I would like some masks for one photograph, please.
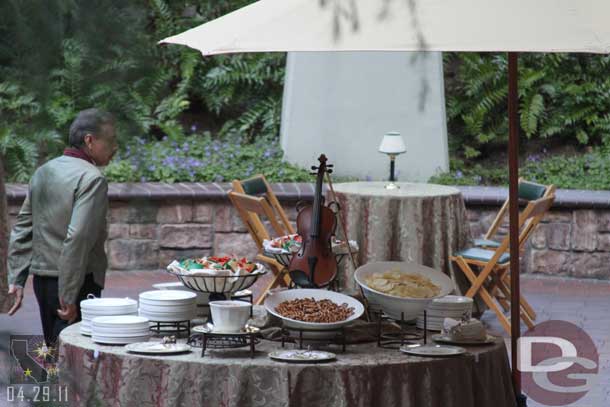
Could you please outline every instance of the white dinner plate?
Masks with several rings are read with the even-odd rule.
[[[125,332],[117,331],[109,332],[105,331],[101,332],[94,328],[92,331],[92,335],[96,337],[102,337],[125,338],[144,337],[150,335],[150,330],[143,330],[135,332]]]
[[[473,305],[473,299],[465,296],[448,295],[443,297],[434,299],[430,304],[431,307],[442,304],[445,305]]]
[[[127,315],[122,315],[118,316],[104,316],[93,318],[91,322],[93,327],[99,326],[110,327],[124,327],[128,326],[133,327],[141,327],[148,326],[149,321],[145,318],[141,316]]]
[[[137,337],[122,338],[92,335],[92,341],[97,343],[119,345],[146,341],[150,339],[150,335]]]
[[[128,352],[142,354],[153,354],[157,355],[162,354],[166,355],[169,354],[174,354],[190,352],[192,347],[186,344],[178,343],[165,344],[158,342],[139,342],[135,343],[128,344],[125,348]]]
[[[100,310],[98,309],[129,307],[137,306],[137,301],[129,298],[94,298],[81,301],[80,305],[81,309],[90,310]]]
[[[191,311],[196,309],[196,304],[192,304],[182,305],[176,305],[156,306],[145,304],[140,304],[140,310],[144,310],[155,313],[157,312],[162,313],[192,312]]]
[[[114,331],[127,332],[140,331],[145,330],[149,327],[149,323],[148,322],[145,324],[140,324],[132,326],[131,325],[119,326],[113,326],[97,325],[88,327],[86,328],[91,328],[95,327],[96,329],[103,330]]]
[[[430,344],[426,345],[404,345],[400,347],[400,351],[407,354],[426,357],[444,357],[455,356],[463,354],[467,352],[464,348],[460,347],[444,345],[435,345]]]
[[[195,292],[179,290],[153,290],[140,293],[139,297],[141,302],[143,301],[152,305],[156,302],[163,302],[168,301],[177,303],[181,303],[195,301],[197,296]]]
[[[97,316],[110,315],[120,315],[127,314],[131,312],[135,312],[138,308],[138,303],[133,305],[127,305],[123,307],[113,307],[99,308],[81,309],[81,313],[84,315],[93,315]]]
[[[488,335],[485,339],[481,340],[475,340],[469,339],[459,340],[453,339],[446,335],[441,334],[437,334],[432,336],[432,338],[435,342],[465,346],[469,346],[486,345],[495,343],[495,337]]]
[[[160,314],[146,313],[141,311],[139,315],[146,317],[152,322],[172,322],[189,321],[195,318],[197,316],[193,313],[168,314],[170,315]]]
[[[330,352],[314,350],[281,350],[270,352],[268,355],[271,359],[280,361],[296,363],[313,363],[331,361],[336,359],[336,355]]]

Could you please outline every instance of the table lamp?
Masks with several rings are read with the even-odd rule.
[[[390,172],[389,183],[385,185],[385,189],[398,189],[399,187],[395,182],[395,162],[396,156],[407,151],[403,140],[399,132],[387,132],[383,138],[379,147],[378,151],[388,155],[390,159]]]

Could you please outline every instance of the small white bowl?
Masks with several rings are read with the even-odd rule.
[[[212,318],[214,326],[218,331],[227,332],[240,332],[245,326],[250,317],[250,312],[252,304],[248,302],[232,300],[228,300],[224,301],[213,301],[209,303]]]

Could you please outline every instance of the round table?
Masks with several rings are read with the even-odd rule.
[[[256,347],[255,357],[250,358],[248,349],[224,350],[208,350],[203,358],[197,350],[188,354],[169,356],[145,356],[129,354],[121,346],[106,346],[93,343],[90,338],[79,334],[80,324],[74,324],[62,331],[60,336],[59,361],[60,383],[67,385],[73,404],[86,405],[155,407],[194,406],[334,406],[476,407],[515,407],[515,403],[506,349],[501,339],[493,345],[468,348],[469,354],[451,358],[424,358],[405,355],[396,350],[378,348],[375,344],[348,345],[345,353],[337,352],[337,361],[321,364],[290,364],[269,360],[267,353],[281,348],[280,343],[263,340]]]
[[[389,190],[384,188],[387,182],[354,182],[333,185],[344,217],[349,238],[357,241],[360,249],[358,256],[359,263],[363,264],[374,261],[411,261],[440,270],[451,276],[461,291],[468,287],[465,277],[460,272],[454,273],[448,257],[455,252],[465,248],[470,240],[470,232],[464,202],[460,191],[452,187],[432,184],[416,183],[398,183],[399,189]],[[345,261],[346,267],[341,280],[345,290],[352,292],[356,290],[356,284],[351,275],[353,268]],[[327,192],[327,198],[332,199],[332,195]],[[342,236],[342,230],[338,227],[338,233]]]

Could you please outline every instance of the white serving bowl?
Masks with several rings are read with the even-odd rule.
[[[240,332],[245,326],[250,316],[250,312],[252,304],[248,302],[232,300],[227,300],[225,301],[213,301],[209,303],[212,318],[215,329],[222,332]]]
[[[337,292],[320,289],[291,289],[282,291],[270,292],[266,297],[264,305],[268,312],[282,319],[288,328],[321,330],[326,330],[337,329],[348,324],[357,319],[364,313],[364,306],[356,299]],[[306,322],[284,317],[275,311],[276,307],[282,302],[292,300],[306,298],[313,298],[317,301],[327,299],[339,305],[346,303],[355,310],[350,317],[343,321],[328,323],[322,323]]]
[[[418,264],[411,262],[397,262],[388,261],[384,262],[374,262],[363,265],[356,270],[354,277],[356,281],[362,289],[369,305],[376,308],[380,308],[385,314],[394,319],[400,320],[402,314],[405,321],[414,320],[421,313],[425,310],[428,305],[433,299],[443,297],[454,291],[454,284],[450,277],[440,271]],[[367,286],[364,281],[373,274],[381,273],[397,269],[404,273],[413,274],[418,274],[430,279],[432,283],[440,287],[440,292],[438,296],[423,299],[415,298],[408,298],[391,295],[375,290]]]

